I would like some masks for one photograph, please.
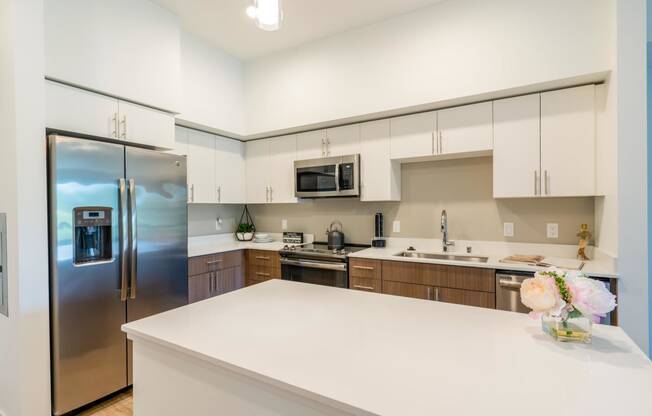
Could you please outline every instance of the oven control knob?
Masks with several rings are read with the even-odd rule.
[[[283,250],[289,250],[290,247],[288,245],[284,245]]]

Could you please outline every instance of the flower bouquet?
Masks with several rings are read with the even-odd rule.
[[[544,271],[537,272],[534,277],[523,281],[520,291],[522,303],[533,311],[529,314],[536,318],[541,318],[543,330],[559,341],[581,342],[590,343],[592,323],[597,323],[617,306],[615,297],[606,287],[604,283],[590,278],[578,271],[566,272],[553,268]]]

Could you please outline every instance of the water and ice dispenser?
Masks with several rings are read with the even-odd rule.
[[[107,207],[79,207],[74,209],[74,263],[78,265],[85,264],[108,261],[112,260],[112,209]]]

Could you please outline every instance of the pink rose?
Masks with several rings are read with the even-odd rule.
[[[535,315],[539,315],[543,313],[558,313],[563,309],[566,304],[561,298],[554,279],[537,274],[534,278],[526,279],[522,283],[520,291],[521,297],[521,302],[526,306],[533,310]]]
[[[579,274],[571,274],[567,276],[567,284],[573,296],[572,306],[585,316],[597,321],[599,317],[603,317],[616,308],[616,299],[614,295],[608,291],[604,283],[600,281],[588,278]]]

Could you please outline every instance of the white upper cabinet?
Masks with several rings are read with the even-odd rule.
[[[162,148],[171,149],[175,147],[175,142],[174,117],[172,114],[123,101],[119,101],[118,110],[120,139],[127,141]]]
[[[434,136],[437,129],[437,112],[428,112],[398,117],[390,119],[391,133],[391,146],[390,154],[392,159],[402,159],[429,156],[434,155]]]
[[[236,140],[215,136],[215,164],[216,202],[226,204],[235,204],[244,203],[246,198],[245,179],[245,150],[243,142]]]
[[[265,203],[269,202],[270,186],[269,178],[277,173],[270,170],[270,142],[268,138],[263,140],[254,140],[246,142],[246,203]]]
[[[524,96],[494,101],[494,142],[493,165],[493,194],[495,198],[535,197],[539,195],[541,187],[540,160],[540,98],[539,94]]]
[[[400,162],[390,160],[390,120],[379,120],[360,124],[361,140],[360,144],[361,182],[361,201],[399,201],[401,197],[401,171]]]
[[[178,18],[172,13],[146,0],[46,0],[44,4],[45,26],[45,73],[47,77],[172,112],[180,112],[180,34]]]
[[[189,152],[188,151],[188,136],[189,130],[183,127],[179,126],[175,126],[175,144],[173,148],[166,152],[173,154],[183,156],[187,156]]]
[[[46,127],[123,141],[165,149],[171,149],[175,147],[175,137],[174,116],[169,113],[135,104],[50,81],[46,81]]]
[[[187,163],[189,191],[189,202],[194,203],[216,203],[216,198],[215,176],[213,173],[215,170],[215,139],[213,135],[195,130],[188,130],[188,159]]]
[[[326,157],[326,130],[317,130],[297,134],[297,160],[302,160]]]
[[[360,153],[360,124],[353,124],[355,125],[350,125],[327,129],[326,134],[326,157],[339,156],[356,154]]]
[[[596,194],[596,164],[596,136],[595,85],[589,85],[580,87],[541,93],[541,152],[542,192],[544,196],[590,196]]]
[[[269,164],[270,172],[266,176],[269,181],[269,185],[270,189],[268,198],[268,202],[275,203],[297,203],[294,190],[294,162],[297,156],[297,135],[290,135],[269,139]]]
[[[46,127],[61,130],[114,139],[118,139],[118,99],[107,97],[54,82],[46,81]]]
[[[434,154],[454,154],[489,151],[493,150],[493,109],[492,102],[486,102],[441,110],[438,113],[438,127],[439,135],[435,139]]]

